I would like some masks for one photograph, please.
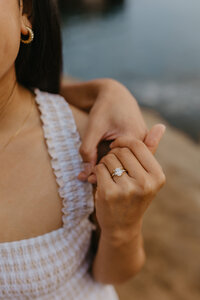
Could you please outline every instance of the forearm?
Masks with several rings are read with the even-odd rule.
[[[68,102],[69,103],[77,107],[78,108],[86,111],[89,112],[92,107],[97,99],[101,92],[105,93],[106,95],[110,95],[109,91],[112,87],[112,82],[115,82],[111,79],[98,79],[85,82],[80,82],[76,80],[68,80],[67,78],[63,78],[61,85],[61,94]]]
[[[104,240],[103,236],[100,236],[99,244],[98,248],[97,253],[94,259],[92,269],[92,274],[95,280],[102,283],[107,284],[120,284],[126,281],[138,273],[142,267],[145,261],[145,254],[143,246],[143,239],[141,234],[140,234],[128,242],[122,244],[110,241]]]

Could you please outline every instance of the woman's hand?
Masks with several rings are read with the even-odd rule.
[[[165,176],[161,167],[145,144],[134,138],[121,137],[112,143],[112,150],[104,157],[101,160],[95,168],[95,172],[97,177],[97,189],[95,197],[96,216],[101,230],[102,238],[108,240],[115,240],[124,243],[135,237],[141,233],[142,222],[144,213],[157,193],[164,184],[165,182]],[[112,179],[111,175],[114,169],[120,167],[121,167],[128,171],[119,177],[115,176]]]
[[[89,113],[89,118],[86,130],[80,149],[80,153],[86,165],[85,172],[81,174],[78,178],[83,181],[87,180],[93,168],[97,162],[97,148],[100,141],[105,140],[113,140],[121,136],[133,136],[143,141],[147,133],[147,128],[144,121],[136,100],[135,99],[125,86],[114,80],[110,79],[98,79],[90,82],[82,83],[76,83],[74,86],[76,90],[77,99],[83,104],[84,100],[87,104],[87,111],[88,109],[88,103],[91,103],[91,99],[93,96],[93,106]],[[62,93],[66,98],[69,101],[73,104],[72,100],[73,96],[73,91],[72,87],[66,87],[66,94],[64,89],[62,89]]]
[[[90,177],[90,181],[88,180],[97,161],[97,151],[100,141],[116,139],[121,136],[129,136],[134,137],[144,142],[151,151],[154,152],[158,144],[159,140],[157,137],[159,132],[161,136],[163,132],[163,125],[156,125],[153,134],[148,131],[143,119],[142,115],[136,100],[124,85],[112,79],[97,79],[86,82],[82,82],[63,80],[61,88],[61,93],[67,100],[70,104],[90,113],[85,133],[82,139],[82,143],[80,149],[80,153],[84,162],[88,162],[85,165],[85,172],[81,172],[78,178],[83,181],[87,180],[92,183],[96,183],[95,176]]]

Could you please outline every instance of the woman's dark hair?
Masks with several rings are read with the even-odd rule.
[[[22,43],[21,44],[18,56],[16,60],[16,71],[17,81],[24,86],[30,89],[35,88],[39,88],[40,90],[52,93],[58,93],[60,88],[60,81],[62,69],[62,46],[60,24],[58,9],[57,0],[23,0],[24,12],[30,13],[30,18],[35,37],[32,43],[27,45]]]

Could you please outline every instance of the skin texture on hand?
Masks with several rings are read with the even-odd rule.
[[[97,161],[97,147],[100,141],[105,140],[113,140],[121,136],[132,136],[143,141],[145,139],[147,132],[147,128],[136,100],[127,89],[127,88],[118,82],[113,80],[109,80],[106,84],[101,86],[95,102],[90,112],[87,128],[80,149],[80,153],[84,162],[89,162],[86,165],[85,175],[83,172],[79,177],[80,180],[86,180],[91,172]]]
[[[130,238],[130,233],[134,234],[138,234],[135,229],[140,230],[140,226],[144,213],[159,190],[165,182],[165,176],[160,165],[144,143],[134,138],[120,137],[111,146],[112,150],[105,156],[101,160],[95,168],[95,172],[97,177],[97,188],[95,204],[97,219],[102,231],[109,235],[109,232],[113,233],[128,232],[127,240]],[[115,168],[124,168],[127,172],[122,174],[119,178],[118,176],[110,177]]]
[[[149,149],[143,142],[135,138],[119,137],[110,145],[111,151],[103,157],[95,168],[95,172],[97,177],[97,188],[95,194],[95,210],[97,223],[101,230],[98,239],[98,246],[92,269],[92,274],[97,281],[104,283],[119,284],[125,282],[140,271],[145,261],[145,253],[142,240],[142,229],[143,217],[145,212],[158,192],[165,182],[165,176],[161,167],[153,155],[165,130],[164,125],[156,125],[150,130],[149,134],[146,138],[146,142],[150,145]],[[120,177],[116,176],[112,177],[111,174],[116,167],[121,167],[125,168],[127,172],[122,174]]]
[[[107,145],[113,140],[121,136],[134,137],[142,141],[153,151],[157,144],[156,140],[150,132],[148,132],[139,107],[136,100],[124,85],[112,79],[97,79],[86,82],[71,82],[68,80],[63,80],[61,87],[61,94],[66,98],[68,102],[76,107],[89,113],[89,120],[88,120],[80,149],[80,153],[85,163],[85,173],[81,172],[78,177],[79,180],[85,181],[92,178],[91,183],[95,183],[94,176],[90,176],[96,164],[101,152],[107,153],[110,149],[106,146],[108,151],[101,151],[102,145],[105,149],[106,139],[107,141]],[[163,125],[156,125],[154,132],[159,131],[162,135]]]
[[[152,177],[147,174],[138,160],[137,174],[138,180],[134,187],[130,178],[130,181],[127,190],[121,186],[113,188],[114,183],[108,171],[109,164],[113,164],[113,157],[117,159],[117,167],[120,163],[125,164],[127,159],[133,161],[128,163],[132,169],[127,168],[130,174],[135,167],[134,155],[131,155],[131,145],[130,140],[136,139],[137,143],[141,143],[141,138],[133,138],[133,129],[129,127],[129,138],[124,133],[114,141],[110,149],[110,141],[98,143],[98,163],[97,167],[104,165],[108,180],[113,184],[104,184],[105,178],[105,173],[99,174],[99,178],[96,191],[94,187],[95,210],[90,219],[97,225],[97,229],[93,235],[93,252],[95,256],[94,262],[92,268],[93,277],[98,281],[105,283],[120,283],[124,282],[129,278],[135,275],[141,268],[144,263],[145,257],[142,240],[143,240],[141,230],[142,226],[143,214],[152,200],[149,194],[150,190],[145,189],[143,199],[141,199],[142,195],[142,183],[148,182],[146,176],[156,183],[151,190],[156,193],[162,183],[160,177],[156,175]],[[150,162],[155,159],[151,153],[154,153],[164,132],[165,128],[161,123],[153,127],[143,139],[147,145],[142,144],[144,150],[151,158]],[[84,120],[80,121],[80,115],[73,110],[73,111],[82,140],[85,132],[88,120],[88,116],[86,113],[83,117]],[[138,201],[127,210],[128,216],[124,210],[125,208],[130,207],[136,196]],[[120,148],[119,142],[124,144]],[[112,155],[112,161],[108,158]],[[115,165],[111,165],[111,168],[115,168]],[[104,196],[107,193],[105,202]],[[129,155],[126,154],[129,149]],[[127,182],[124,184],[127,186]]]
[[[155,154],[161,139],[165,131],[166,127],[162,124],[158,124],[154,125],[150,131],[149,131],[144,140],[144,143],[152,154]],[[97,183],[96,176],[93,172],[90,176],[89,174],[88,180],[90,183],[95,184]],[[117,144],[114,142],[109,145],[109,148],[111,148]],[[109,151],[106,152],[109,153]],[[106,149],[108,149],[107,147]]]

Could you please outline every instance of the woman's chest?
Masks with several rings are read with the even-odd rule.
[[[17,140],[12,146],[12,151],[0,157],[0,163],[1,167],[0,172],[0,242],[7,242],[25,239],[38,236],[52,231],[62,227],[62,200],[59,195],[58,190],[58,185],[56,181],[56,177],[51,166],[51,161],[43,135],[42,129],[38,128],[24,138],[24,142]]]

